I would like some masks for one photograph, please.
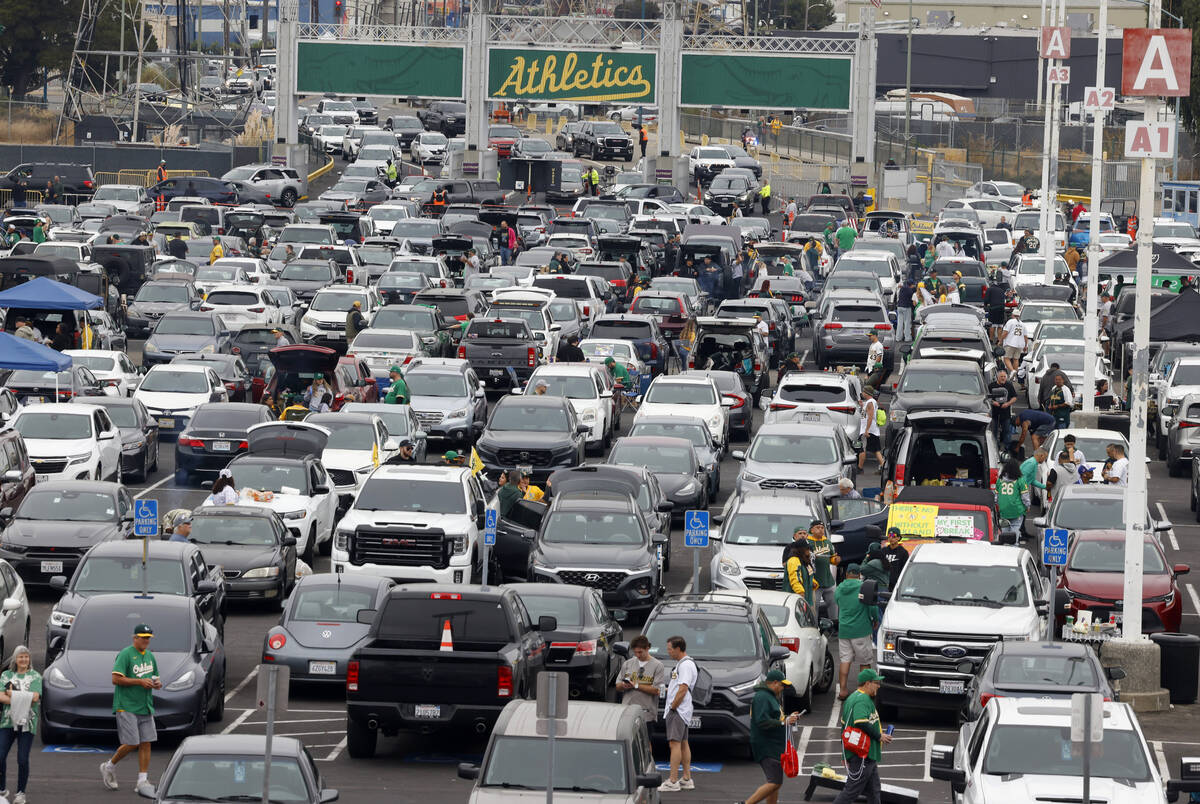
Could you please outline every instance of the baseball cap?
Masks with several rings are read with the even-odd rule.
[[[448,460],[456,460],[460,457],[459,453],[455,450],[449,450],[443,454],[443,459]]]
[[[861,573],[861,566],[857,563],[850,563],[845,569],[846,574],[857,573]]]
[[[402,448],[415,446],[412,440],[406,438],[400,441],[398,445]]]
[[[859,672],[857,679],[859,684],[871,682],[881,682],[885,679],[878,671],[873,668],[866,668]]]
[[[152,627],[144,622],[135,626],[134,631],[134,636],[145,637],[153,637],[154,633]]]
[[[401,367],[397,364],[393,364],[389,369],[389,373],[402,373]]]
[[[765,681],[770,682],[779,682],[787,686],[791,686],[791,682],[787,679],[782,671],[777,669],[773,669],[768,672],[765,678]]]
[[[888,537],[895,535],[899,537],[902,536],[901,530],[897,527],[892,527],[888,528],[887,533]]]
[[[181,525],[187,524],[191,524],[192,520],[192,514],[189,512],[180,515],[175,519],[174,526],[177,527]]]

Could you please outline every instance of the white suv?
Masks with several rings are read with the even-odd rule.
[[[763,424],[782,423],[818,423],[839,425],[851,440],[858,439],[860,427],[859,407],[861,395],[861,379],[855,375],[813,371],[809,372],[788,372],[781,378],[773,396],[768,400],[764,398],[762,403],[765,413]]]
[[[355,301],[361,302],[361,313],[369,324],[378,308],[383,306],[378,293],[374,288],[367,288],[355,285],[338,284],[318,290],[301,320],[301,337],[305,342],[328,341],[345,342],[345,325],[348,312]]]
[[[589,427],[586,446],[591,449],[603,450],[610,446],[617,427],[613,404],[613,386],[610,374],[600,366],[588,363],[556,363],[550,366],[541,366],[534,371],[526,385],[526,393],[534,393],[540,380],[547,384],[547,395],[564,397],[569,400],[581,422]]]
[[[104,407],[79,403],[49,403],[20,408],[10,425],[21,434],[39,483],[49,480],[71,480],[84,479],[121,481],[121,443],[118,431]]]
[[[781,494],[756,491],[731,497],[721,517],[717,517],[721,529],[709,531],[715,547],[710,572],[715,588],[736,590],[757,589],[783,591],[788,589],[782,562],[782,550],[792,542],[797,527],[809,528],[813,522],[824,522],[823,507],[818,494],[809,492],[796,492]]]
[[[1166,436],[1177,413],[1181,401],[1186,395],[1200,393],[1200,356],[1189,356],[1177,358],[1158,389],[1156,418],[1151,423],[1151,434],[1160,450],[1165,450]]]
[[[734,404],[732,399],[722,396],[711,378],[700,376],[663,376],[656,377],[640,400],[640,405],[636,419],[647,416],[683,416],[699,418],[705,422],[719,450],[724,450],[728,443],[729,426],[727,409]]]
[[[478,554],[484,523],[485,500],[481,487],[469,468],[446,466],[383,465],[367,478],[355,502],[337,525],[331,559],[334,571],[361,572],[407,581],[442,583],[473,583],[477,578],[481,567]]]
[[[283,322],[283,313],[270,293],[264,287],[242,284],[220,284],[212,286],[199,310],[219,312],[231,329],[242,324],[277,324]]]

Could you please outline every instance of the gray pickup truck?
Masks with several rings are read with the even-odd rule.
[[[545,362],[544,352],[525,321],[519,319],[499,318],[473,319],[462,337],[458,349],[458,358],[468,360],[479,376],[490,388],[499,389],[519,387],[527,381],[537,366]]]

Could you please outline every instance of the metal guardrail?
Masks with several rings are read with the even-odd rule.
[[[44,199],[43,192],[34,190],[26,190],[24,206],[29,207],[42,203]],[[7,209],[13,207],[12,198],[12,191],[9,189],[0,189],[0,208]]]
[[[466,27],[454,28],[435,26],[407,26],[324,23],[308,23],[298,23],[298,39],[307,40],[361,42],[450,43],[466,43],[467,31]]]
[[[753,52],[832,54],[849,55],[854,53],[857,40],[853,38],[783,37],[741,36],[718,33],[700,33],[698,34],[685,34],[683,38],[683,49],[699,51],[737,51],[742,53]]]
[[[656,21],[614,19],[606,17],[545,17],[523,16],[488,16],[487,42],[513,46],[528,45],[546,46],[556,44],[624,44],[649,49],[658,49],[661,37],[661,24]]]
[[[849,164],[852,160],[852,141],[850,136],[831,132],[792,126],[785,126],[772,133],[769,128],[764,130],[761,146],[764,150],[774,152],[783,157],[822,164]],[[686,138],[700,143],[706,135],[708,140],[740,144],[742,131],[748,126],[753,126],[755,121],[743,118],[719,118],[695,114],[681,114],[680,119],[681,130]]]

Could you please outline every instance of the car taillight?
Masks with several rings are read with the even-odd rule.
[[[982,693],[980,697],[980,702],[981,708],[985,707],[990,700],[994,698],[1005,697],[1003,696],[986,693]]]
[[[772,411],[785,410],[797,409],[797,405],[788,403],[781,403],[771,402],[768,409]]]
[[[360,664],[358,660],[352,660],[348,662],[346,678],[346,688],[348,692],[357,692],[359,681],[359,668]]]
[[[211,311],[215,308],[214,307],[207,305],[203,305],[198,309],[201,311]]]
[[[248,450],[248,441],[244,440],[238,443],[238,450]]]
[[[803,302],[803,296],[796,294],[790,296],[790,301],[795,303],[799,303]]]
[[[352,268],[348,268],[346,274],[348,283],[354,283],[354,272]]]
[[[111,379],[104,381],[104,385],[108,387],[119,387],[121,380],[119,379]]]
[[[527,365],[530,367],[534,367],[536,364],[536,347],[530,346],[527,351],[528,357],[528,361]]]
[[[225,229],[222,227],[218,227],[218,235],[225,235]]]
[[[232,354],[240,354],[241,352],[241,348],[236,346],[234,346],[231,350]]]
[[[745,403],[745,400],[739,396],[734,394],[723,394],[724,397],[731,399],[734,403],[731,407],[731,409],[738,409],[743,407]]]
[[[497,697],[504,698],[512,698],[514,693],[514,686],[512,668],[506,665],[502,665],[497,667]]]
[[[411,361],[413,359],[413,355],[409,353],[405,358],[402,365],[408,365]]]
[[[1200,423],[1183,421],[1180,421],[1177,426],[1181,429],[1190,428],[1200,426]]]
[[[890,324],[886,323],[879,323],[874,326],[874,329],[879,330],[890,331],[892,328]]]
[[[90,189],[94,187],[94,182],[91,180],[84,180],[83,183],[84,186]]]
[[[249,312],[261,313],[265,311],[265,307],[260,306],[258,307],[247,308]]]
[[[760,363],[755,362],[753,365],[753,371],[755,372],[759,372],[763,369]]]
[[[583,310],[584,317],[585,316],[590,316],[590,305],[584,305]]]
[[[842,324],[838,323],[827,323],[823,325],[823,329],[828,330],[835,330],[843,328]]]
[[[279,651],[287,644],[287,637],[283,634],[273,634],[268,641],[268,647],[274,651]]]
[[[236,383],[230,382],[223,383],[227,389],[231,392],[236,390]]]
[[[849,414],[856,413],[857,409],[853,406],[837,405],[831,405],[826,408],[833,412]]]
[[[772,322],[768,324],[769,328],[769,331],[775,331],[776,327],[776,323]]]
[[[185,446],[196,448],[201,448],[204,446],[204,442],[200,439],[188,437],[179,437],[178,443]]]
[[[466,359],[466,350],[465,346],[459,345],[457,353],[458,359]]]
[[[780,638],[781,645],[786,646],[792,653],[797,653],[799,649],[799,639],[796,637],[789,637],[787,638]]]
[[[996,468],[991,468],[989,471],[989,487],[994,488],[998,479],[999,470]]]
[[[894,485],[898,487],[903,486],[905,482],[905,464],[900,464],[896,466],[894,476]]]

